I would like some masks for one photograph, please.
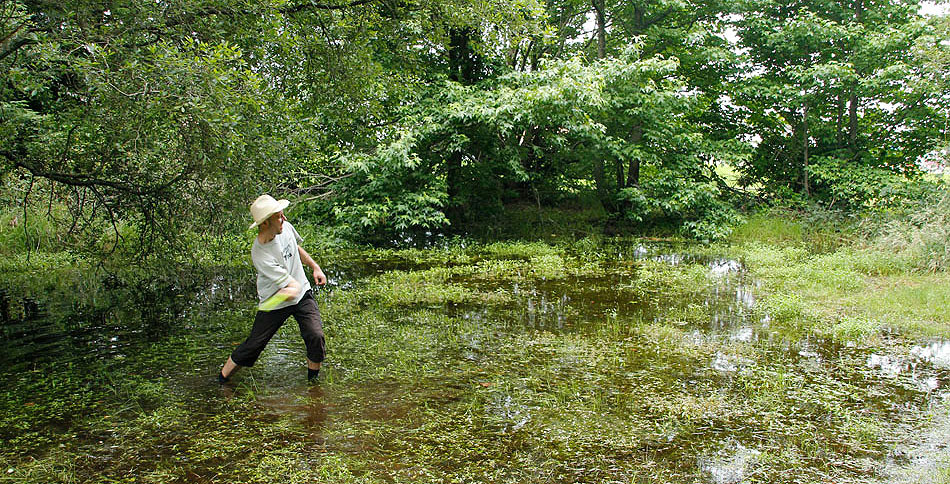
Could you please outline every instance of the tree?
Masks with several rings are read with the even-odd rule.
[[[364,233],[388,234],[387,227],[405,230],[415,225],[430,229],[449,222],[439,208],[453,202],[477,208],[482,216],[507,200],[533,195],[536,202],[554,199],[587,180],[604,155],[626,161],[633,156],[649,158],[649,183],[633,188],[621,177],[597,186],[614,207],[626,202],[629,208],[618,216],[637,222],[662,220],[703,238],[722,234],[711,231],[710,213],[725,208],[714,201],[718,189],[708,181],[708,166],[697,154],[714,152],[689,122],[689,111],[699,108],[695,96],[683,95],[683,82],[675,77],[677,62],[656,57],[642,60],[634,48],[619,58],[609,58],[587,65],[581,58],[549,62],[536,71],[511,73],[498,78],[489,86],[463,86],[452,83],[434,92],[430,100],[419,105],[416,113],[402,122],[402,135],[373,155],[349,159],[358,174],[346,180],[337,215]],[[616,134],[633,119],[644,122],[642,144],[632,145]],[[448,166],[454,166],[458,192],[448,192]]]
[[[114,234],[136,233],[145,249],[161,238],[172,243],[176,235],[189,228],[218,226],[249,193],[251,175],[264,168],[251,160],[264,160],[269,135],[260,101],[264,99],[261,78],[250,69],[239,47],[226,40],[202,40],[216,37],[202,12],[155,3],[114,3],[106,9],[85,3],[3,1],[3,29],[12,41],[4,45],[3,67],[9,74],[0,87],[0,157],[3,176],[10,182],[27,186],[19,202],[26,206],[41,198],[69,209],[64,225],[92,231],[86,236],[97,241],[101,221],[112,225]]]
[[[942,93],[932,85],[922,88],[912,57],[912,47],[926,30],[917,12],[917,2],[876,2],[867,0],[781,4],[753,0],[742,3],[735,25],[740,39],[739,47],[748,50],[747,74],[738,80],[732,101],[744,110],[751,136],[760,139],[754,157],[743,167],[748,181],[760,179],[774,187],[783,187],[806,196],[830,197],[830,191],[829,166],[845,163],[853,169],[878,168],[898,173],[914,172],[917,158],[933,147],[933,109]]]
[[[433,84],[391,125],[400,136],[387,138],[389,148],[343,156],[366,174],[346,179],[338,215],[369,232],[381,232],[390,220],[424,220],[427,227],[491,212],[507,200],[555,201],[570,187],[593,177],[601,201],[616,224],[623,218],[641,223],[657,217],[677,225],[705,211],[695,203],[671,204],[673,178],[683,181],[675,186],[712,195],[719,189],[709,182],[714,162],[733,155],[736,147],[727,130],[709,128],[729,125],[720,111],[709,108],[720,94],[731,58],[712,11],[692,12],[684,5],[670,2],[650,3],[657,15],[644,15],[644,10],[629,10],[624,4],[565,1],[550,5],[544,17],[558,22],[547,29],[543,42],[521,30],[521,41],[505,43],[504,48],[485,51],[494,29],[452,24],[447,30],[448,85]],[[602,12],[595,37],[600,38],[604,57],[586,65],[581,56],[562,60],[543,57],[573,50],[566,38],[578,34],[579,24],[594,6]],[[606,23],[634,14],[639,15],[636,34],[655,34],[656,41],[645,35],[640,40]],[[406,180],[401,186],[415,189],[380,193],[383,178]],[[691,79],[676,75],[681,66],[671,53],[680,53],[689,59]],[[505,65],[521,72],[492,77],[502,71],[494,60],[500,51]],[[656,55],[640,60],[639,49],[649,48]],[[414,212],[408,200],[425,200]],[[582,95],[571,83],[588,84]],[[642,172],[649,183],[639,192]],[[448,219],[440,221],[434,213],[445,213]],[[643,203],[643,196],[657,198]],[[635,42],[638,48],[622,47]]]

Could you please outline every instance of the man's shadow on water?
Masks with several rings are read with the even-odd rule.
[[[264,398],[262,402],[273,411],[279,414],[289,414],[294,416],[307,428],[314,432],[314,437],[323,440],[318,433],[323,429],[327,421],[332,406],[327,400],[327,391],[318,383],[307,385],[299,389],[295,388],[283,394]],[[225,400],[237,397],[250,390],[232,381],[224,384],[219,384],[218,396]]]
[[[306,415],[305,422],[308,427],[314,430],[322,430],[327,419],[328,413],[328,405],[326,399],[326,394],[324,388],[318,384],[309,385],[306,406]]]

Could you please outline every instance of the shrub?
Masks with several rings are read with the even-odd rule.
[[[656,177],[645,182],[641,186],[625,188],[619,192],[619,199],[626,208],[624,215],[629,222],[668,225],[677,229],[681,235],[698,240],[716,240],[726,238],[733,228],[740,220],[740,216],[733,207],[723,200],[718,188],[712,183],[690,181],[683,178],[681,174],[674,171],[664,171]]]

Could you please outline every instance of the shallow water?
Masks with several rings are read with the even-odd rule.
[[[946,398],[950,372],[950,341],[906,342],[896,337],[874,346],[825,340],[779,326],[757,307],[760,288],[738,259],[691,254],[688,247],[616,244],[592,249],[470,248],[452,257],[346,254],[321,262],[331,282],[315,293],[324,315],[330,353],[319,386],[306,385],[302,345],[292,320],[278,333],[254,368],[241,370],[233,384],[220,387],[211,380],[230,349],[244,337],[252,316],[252,274],[242,270],[196,275],[158,301],[154,292],[129,290],[91,303],[60,294],[44,304],[13,288],[4,293],[4,382],[29,382],[22,372],[65,360],[79,368],[106,360],[110,374],[153,372],[154,394],[93,393],[87,408],[64,408],[39,435],[74,435],[67,447],[42,446],[29,452],[57,470],[65,458],[77,480],[100,481],[130,474],[164,482],[300,481],[381,482],[588,482],[658,480],[666,482],[877,482],[894,473],[908,454],[906,442],[925,425],[925,415]],[[6,453],[11,475],[36,476],[15,448]],[[118,414],[122,423],[110,424],[104,413]],[[239,470],[226,470],[225,462],[240,463]],[[230,447],[219,456],[209,448]]]

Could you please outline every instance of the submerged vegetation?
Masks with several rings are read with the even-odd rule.
[[[47,287],[76,292],[72,308],[44,312],[57,298],[38,299],[33,315],[7,310],[6,327],[27,321],[73,343],[39,350],[3,376],[1,465],[7,477],[23,482],[380,482],[511,482],[696,481],[877,482],[919,465],[917,435],[925,431],[950,379],[950,294],[947,274],[915,259],[916,250],[888,250],[887,235],[858,244],[856,232],[826,231],[777,215],[756,216],[736,231],[732,243],[702,246],[673,240],[587,237],[556,242],[473,242],[458,238],[427,249],[322,248],[316,254],[331,280],[318,294],[331,353],[320,385],[305,385],[302,345],[290,322],[255,366],[242,372],[233,386],[219,387],[212,379],[221,359],[243,336],[251,316],[251,270],[243,265],[200,270],[171,288],[155,282],[136,289],[117,274],[111,294],[126,292],[106,304],[76,287],[95,285],[92,279],[62,277],[63,267],[41,267],[57,281]],[[939,454],[927,457],[933,483],[948,471]],[[144,332],[118,333],[109,321],[139,322]],[[23,294],[7,288],[7,307],[16,308]],[[157,296],[163,303],[141,306]]]

